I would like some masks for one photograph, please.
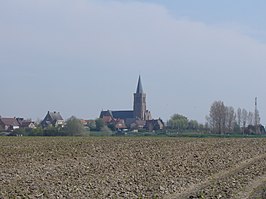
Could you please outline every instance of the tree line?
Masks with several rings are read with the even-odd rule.
[[[196,120],[191,120],[186,117],[186,116],[179,114],[175,114],[171,116],[171,117],[167,122],[167,130],[174,130],[178,132],[201,132],[206,130],[206,129],[205,125],[201,124]]]
[[[209,114],[206,118],[209,128],[212,133],[222,134],[229,133],[251,133],[256,134],[254,133],[260,134],[265,132],[264,128],[260,123],[260,119],[259,112],[256,108],[254,112],[248,111],[244,108],[238,108],[235,112],[235,109],[231,106],[226,106],[223,101],[214,101],[210,108]]]
[[[209,114],[206,118],[206,124],[201,124],[195,120],[189,120],[187,117],[180,114],[176,114],[172,115],[170,119],[167,122],[167,130],[174,130],[178,132],[194,132],[218,134],[260,134],[265,133],[265,129],[260,123],[260,119],[259,112],[256,108],[254,112],[248,111],[244,108],[239,108],[236,110],[231,106],[226,106],[223,101],[214,101],[210,107]]]

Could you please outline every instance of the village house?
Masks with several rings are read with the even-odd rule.
[[[41,125],[43,128],[52,127],[64,127],[64,123],[65,123],[63,118],[59,112],[53,111],[55,112],[48,111],[48,112],[43,120],[42,119]]]
[[[15,118],[17,117],[11,118],[6,118],[0,117],[0,131],[14,131],[14,130],[22,128],[23,129],[35,129],[36,127],[35,123],[33,121],[29,120],[25,120],[22,118]]]
[[[20,128],[29,129],[36,129],[36,125],[35,122],[34,122],[30,120],[23,120],[20,125]]]
[[[161,120],[163,119],[158,118],[160,119],[153,120],[155,119],[151,120],[147,120],[145,126],[146,129],[150,131],[156,131],[164,129],[165,125],[163,121]]]
[[[4,131],[13,131],[20,128],[20,124],[19,123],[15,117],[13,118],[4,118],[0,117],[0,122],[1,130]]]
[[[22,118],[17,118],[17,120],[20,126],[20,128],[27,129],[36,129],[36,125],[35,122],[34,122],[30,120],[25,120]]]
[[[127,128],[127,127],[124,120],[119,118],[115,118],[112,116],[108,115],[104,115],[102,118],[102,119],[105,124],[105,125],[110,127],[111,126],[116,130],[128,129]]]

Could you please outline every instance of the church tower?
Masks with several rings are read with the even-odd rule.
[[[134,104],[133,106],[134,118],[139,118],[137,119],[145,120],[147,119],[146,114],[147,113],[146,108],[146,95],[143,91],[141,80],[141,77],[139,76],[137,88],[136,93],[134,93]]]

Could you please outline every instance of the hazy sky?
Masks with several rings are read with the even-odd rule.
[[[160,117],[166,120],[174,113],[181,113],[189,118],[205,122],[205,118],[213,101],[222,100],[228,106],[239,107],[254,111],[254,97],[258,97],[262,125],[266,123],[266,26],[265,22],[266,14],[266,0],[225,0],[221,1],[205,0],[198,1],[194,0],[138,0],[37,0],[1,0],[0,5],[0,55],[1,91],[0,116],[8,117],[19,116],[32,119],[43,118],[48,110],[60,111],[65,119],[73,115],[85,119],[98,117],[101,109],[121,110],[132,109],[133,97],[137,84],[138,75],[141,74],[144,91],[147,95],[147,104],[154,117]]]

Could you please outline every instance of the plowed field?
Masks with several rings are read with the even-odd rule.
[[[134,138],[120,137],[116,138],[74,137],[0,137],[0,198],[105,198],[227,198],[266,198],[266,139],[202,139],[180,138]]]

